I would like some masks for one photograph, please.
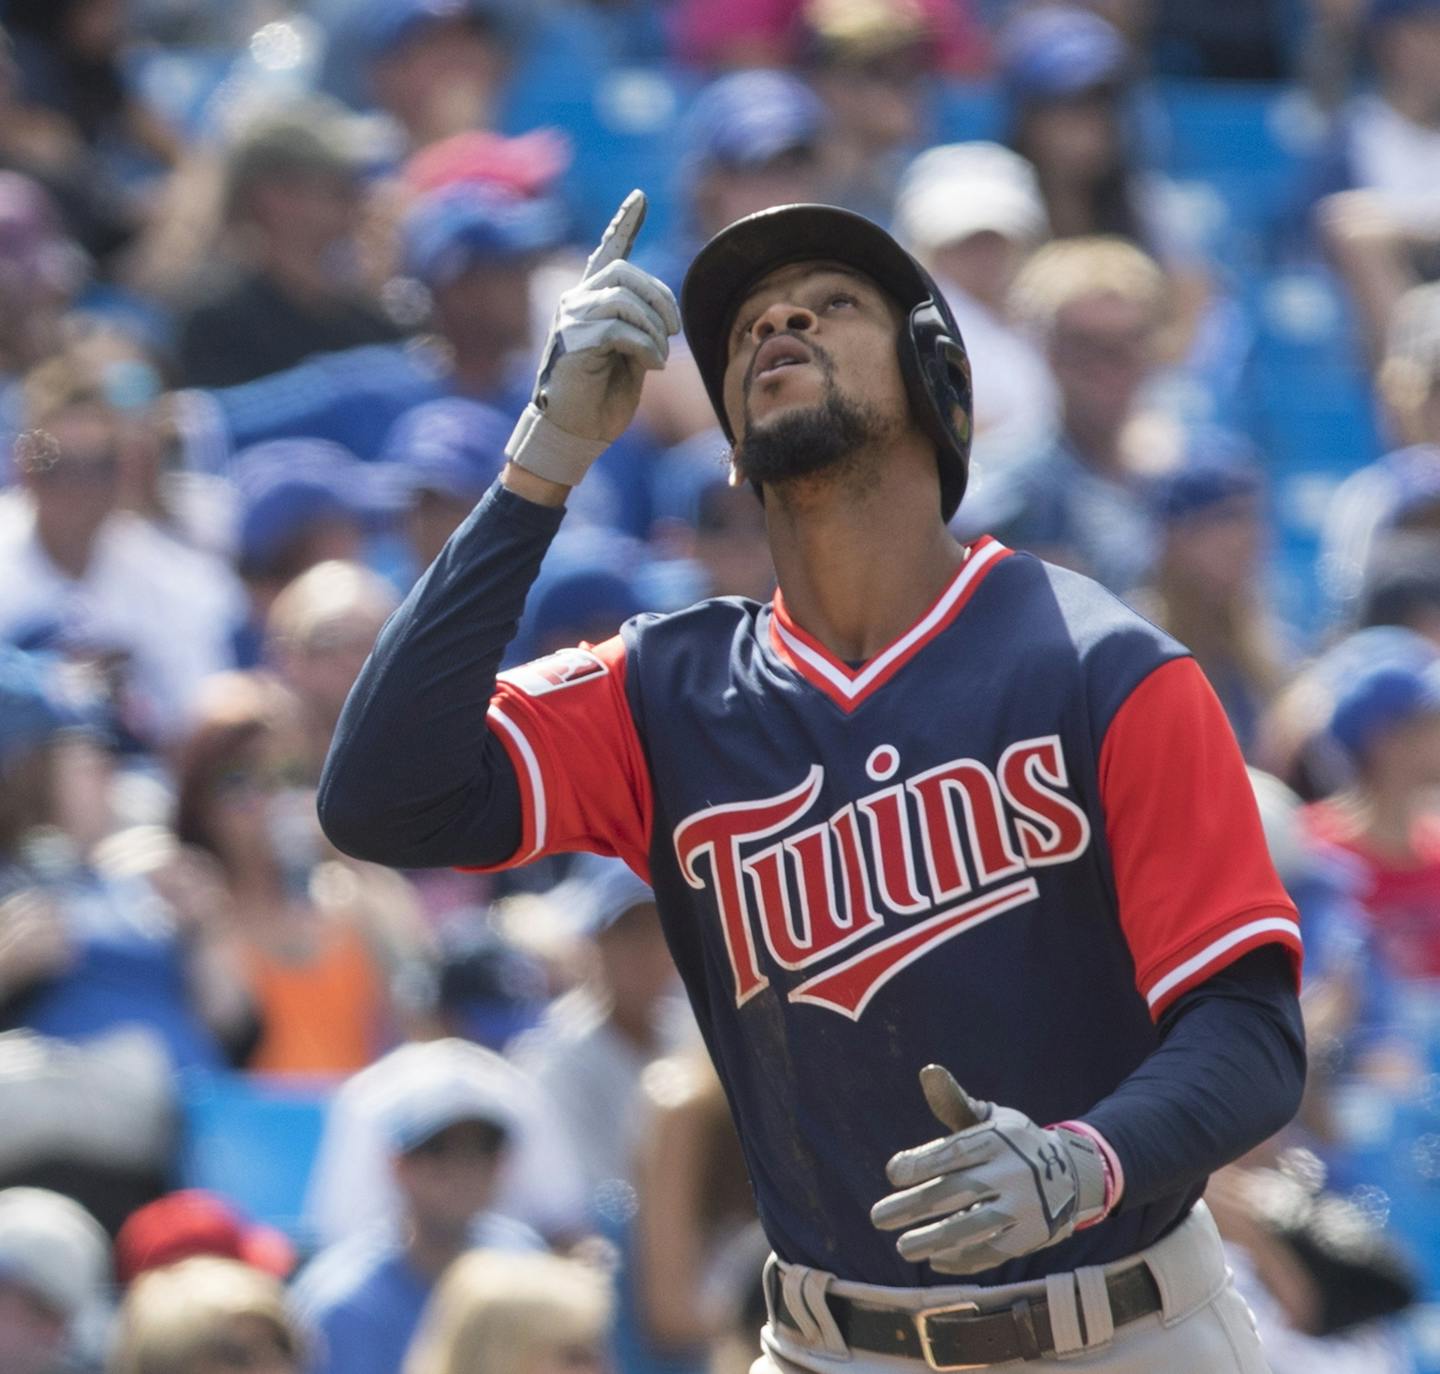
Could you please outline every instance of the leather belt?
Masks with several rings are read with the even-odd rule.
[[[975,1369],[1016,1360],[1037,1360],[1055,1350],[1048,1304],[1044,1294],[1022,1299],[997,1310],[985,1310],[976,1302],[953,1303],[915,1312],[878,1306],[828,1293],[824,1300],[848,1347],[872,1353],[920,1360],[936,1371]],[[1162,1300],[1156,1281],[1145,1263],[1140,1263],[1108,1277],[1105,1283],[1113,1321],[1117,1328],[1161,1310]],[[792,1330],[800,1330],[785,1301],[778,1268],[771,1266],[766,1273],[772,1312]]]

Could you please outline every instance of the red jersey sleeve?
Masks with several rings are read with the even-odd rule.
[[[1193,658],[1170,661],[1146,676],[1116,712],[1102,745],[1099,775],[1107,838],[1115,876],[1121,925],[1135,961],[1137,986],[1156,1020],[1174,999],[1244,954],[1266,943],[1281,943],[1291,955],[1298,981],[1302,950],[1297,914],[1271,863],[1256,804],[1240,751],[1218,699]]]
[[[625,692],[626,653],[619,636],[598,644],[566,649],[500,674],[487,716],[489,728],[501,739],[513,763],[522,794],[523,822],[521,845],[502,868],[519,865],[549,853],[591,851],[620,857],[647,880],[652,804],[649,776]]]

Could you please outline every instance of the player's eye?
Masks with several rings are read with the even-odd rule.
[[[826,301],[825,309],[831,310],[841,307],[853,307],[858,305],[858,300],[853,294],[841,291],[830,293]]]

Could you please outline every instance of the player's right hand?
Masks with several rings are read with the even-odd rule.
[[[624,432],[637,408],[645,371],[662,368],[669,355],[669,337],[681,328],[678,308],[670,288],[626,260],[647,212],[645,195],[638,189],[626,197],[589,260],[580,282],[562,294],[546,345],[531,403],[507,446],[507,456],[518,465],[554,481],[574,486],[597,455]]]

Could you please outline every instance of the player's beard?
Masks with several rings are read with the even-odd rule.
[[[746,479],[762,486],[826,474],[838,479],[865,478],[865,455],[878,455],[897,427],[877,409],[844,396],[836,384],[832,361],[812,345],[812,351],[825,379],[824,394],[816,405],[783,413],[758,425],[748,419],[745,437],[736,445],[734,457],[739,473]]]

